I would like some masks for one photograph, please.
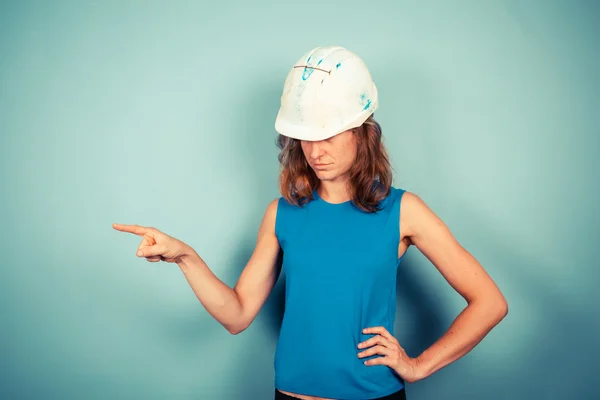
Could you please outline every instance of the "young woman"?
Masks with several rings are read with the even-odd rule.
[[[115,229],[136,234],[143,238],[136,254],[152,262],[164,261],[178,264],[202,305],[232,334],[240,333],[251,324],[275,285],[282,268],[286,274],[285,310],[275,356],[275,399],[331,400],[405,399],[405,383],[424,379],[469,352],[507,314],[508,308],[503,295],[478,261],[457,242],[448,228],[416,194],[393,186],[391,168],[382,139],[382,129],[372,116],[378,105],[377,89],[363,61],[347,49],[332,46],[315,48],[302,56],[288,73],[275,126],[279,133],[280,189],[282,196],[269,204],[262,220],[255,249],[234,288],[230,288],[217,278],[202,259],[190,246],[154,228],[114,224]],[[396,306],[396,281],[397,267],[411,244],[419,249],[468,303],[443,336],[417,357],[409,357],[393,335]]]

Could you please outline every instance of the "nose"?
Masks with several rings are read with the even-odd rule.
[[[312,160],[314,161],[319,159],[323,154],[323,141],[314,141],[309,143],[309,154]]]

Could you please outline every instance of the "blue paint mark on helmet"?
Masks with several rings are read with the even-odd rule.
[[[338,69],[341,65],[343,63],[340,62],[336,65],[336,69]]]
[[[360,102],[364,107],[363,106],[363,111],[367,110],[371,105],[372,103],[371,99],[368,98],[366,93],[362,93],[360,97]]]
[[[303,71],[302,78],[302,80],[306,80],[311,76],[314,71],[314,69],[305,67]],[[320,59],[316,65],[317,66],[319,66],[323,60],[324,59]],[[311,57],[309,57],[307,61],[307,65],[309,65],[309,64]]]

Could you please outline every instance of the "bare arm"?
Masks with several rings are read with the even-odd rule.
[[[238,334],[247,328],[253,321],[272,290],[280,274],[279,244],[275,234],[275,224],[278,200],[276,199],[269,204],[265,213],[259,229],[256,246],[236,285],[233,289],[217,278],[198,254],[192,249],[178,264],[195,294],[206,310],[232,334]]]
[[[433,264],[448,282],[467,302],[467,306],[456,318],[442,337],[417,357],[418,379],[422,379],[432,374],[463,356],[476,346],[508,313],[508,304],[499,289],[478,261],[458,243],[448,228],[417,195],[407,192],[403,195],[401,218],[402,235],[408,238],[410,244],[414,244]]]

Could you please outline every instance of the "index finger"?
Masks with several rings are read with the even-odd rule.
[[[120,231],[127,232],[142,236],[149,232],[150,228],[145,227],[137,225],[126,225],[114,223],[113,228]]]
[[[395,341],[396,340],[389,332],[385,327],[381,326],[378,326],[374,327],[370,327],[363,329],[363,333],[378,334],[386,339],[391,341]]]

